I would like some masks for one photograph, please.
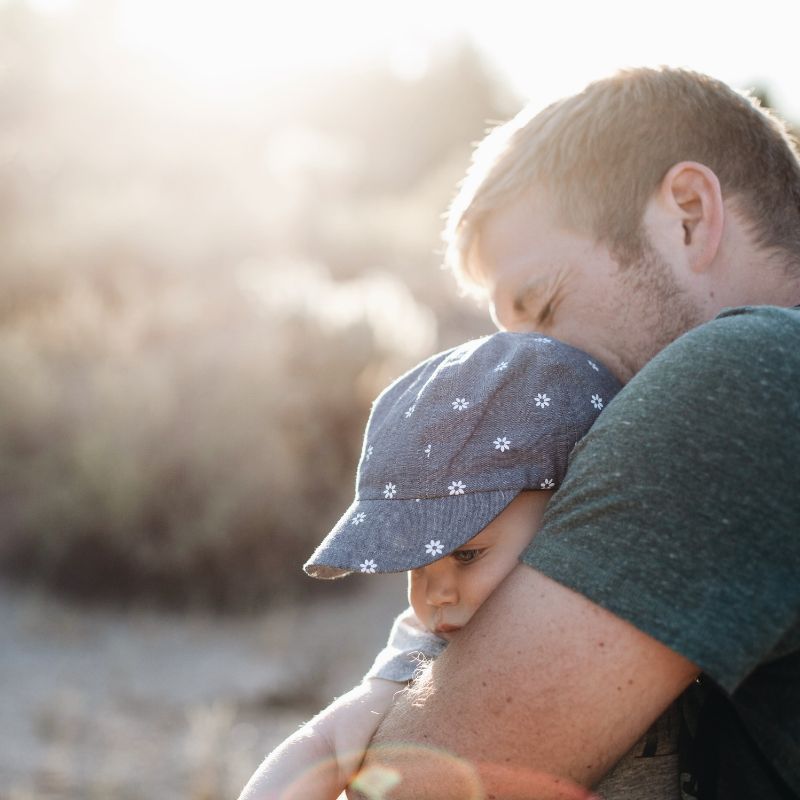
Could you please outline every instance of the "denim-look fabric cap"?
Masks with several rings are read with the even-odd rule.
[[[303,567],[314,578],[337,578],[352,572],[378,573],[404,571],[425,566],[449,554],[474,537],[523,490],[557,488],[566,472],[569,455],[577,441],[587,432],[605,404],[618,392],[622,385],[604,366],[578,349],[540,334],[502,332],[458,346],[428,359],[391,384],[375,401],[367,426],[356,482],[356,498]]]

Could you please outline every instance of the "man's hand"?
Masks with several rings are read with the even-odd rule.
[[[584,788],[594,785],[698,674],[698,667],[631,625],[529,567],[520,565],[515,569],[420,681],[397,701],[377,731],[364,763],[361,785],[386,785],[386,792],[363,794],[371,799],[460,800],[467,798],[586,798],[590,793]]]

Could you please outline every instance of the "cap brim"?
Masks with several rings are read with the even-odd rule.
[[[353,572],[378,573],[399,572],[423,567],[456,550],[479,533],[520,493],[520,488],[428,499],[356,500],[347,510],[302,568],[311,577],[325,579],[342,577]]]

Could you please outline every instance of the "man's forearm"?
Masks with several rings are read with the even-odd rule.
[[[454,740],[470,739],[470,743],[483,741],[489,731],[480,729],[451,731],[455,736],[448,735],[449,715],[444,719],[435,688],[438,675],[429,675],[398,701],[381,724],[367,752],[360,776],[354,785],[361,791],[348,790],[348,798],[355,800],[384,800],[384,789],[392,789],[391,800],[466,800],[480,800],[484,798],[560,800],[589,800],[594,797],[590,790],[563,776],[523,765],[512,755],[492,757],[488,739],[486,756],[456,745]]]
[[[363,765],[368,777],[382,773],[397,783],[390,798],[445,800],[468,797],[585,798],[590,788],[625,752],[698,672],[692,664],[613,615],[529,568],[519,566],[417,685],[397,702],[379,728]]]

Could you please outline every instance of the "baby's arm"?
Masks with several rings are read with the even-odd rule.
[[[379,723],[392,703],[395,694],[403,688],[404,684],[379,678],[368,678],[349,692],[336,700],[277,747],[257,769],[239,796],[239,800],[335,800],[351,780],[360,765],[367,747]]]
[[[399,616],[392,627],[388,642],[359,686],[339,698],[275,749],[258,768],[240,795],[238,800],[334,800],[351,780],[361,763],[365,751],[379,723],[391,705],[394,697],[413,676],[421,661],[436,658],[446,643],[423,628],[410,608]]]

